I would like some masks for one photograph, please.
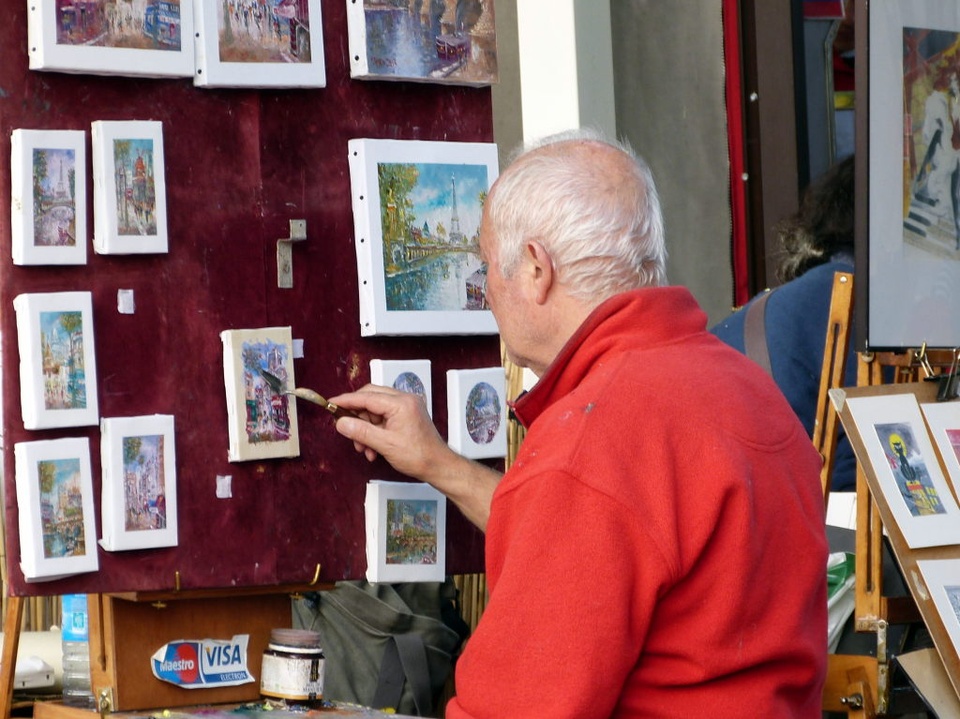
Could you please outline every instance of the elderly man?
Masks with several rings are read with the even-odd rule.
[[[665,251],[659,201],[649,169],[627,148],[582,131],[549,138],[520,156],[498,179],[485,203],[480,250],[488,267],[487,296],[510,358],[538,375],[538,384],[515,403],[514,412],[529,431],[515,461],[505,476],[453,453],[436,432],[417,397],[373,386],[332,399],[370,419],[340,418],[336,428],[372,460],[381,454],[399,471],[437,487],[485,532],[489,603],[456,668],[457,695],[447,706],[446,716],[524,719],[612,717],[819,717],[826,658],[826,549],[818,454],[776,385],[756,365],[706,332],[706,317],[687,289],[665,286]]]

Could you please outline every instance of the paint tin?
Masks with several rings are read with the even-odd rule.
[[[263,657],[261,672],[261,696],[295,702],[316,702],[323,698],[324,658],[319,633],[307,630],[289,629],[274,629]]]

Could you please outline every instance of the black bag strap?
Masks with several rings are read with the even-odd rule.
[[[759,365],[772,377],[773,375],[765,329],[765,304],[774,290],[767,290],[747,307],[744,322],[744,340],[745,354]]]
[[[381,664],[377,686],[372,705],[376,708],[398,708],[405,680],[409,683],[418,716],[429,716],[433,712],[429,670],[426,653],[422,638],[415,634],[399,634],[391,637],[386,644]]]

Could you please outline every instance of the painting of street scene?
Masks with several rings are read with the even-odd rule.
[[[76,219],[77,215],[76,180],[76,150],[67,148],[49,149],[35,148],[33,152],[32,169],[33,203],[33,246],[50,247],[54,246],[73,247],[77,245]]]
[[[438,500],[388,499],[386,503],[387,517],[386,548],[386,564],[416,564],[435,565],[438,560],[438,529],[437,524]]]
[[[86,555],[80,458],[73,457],[62,459],[37,461],[37,466],[40,495],[40,512],[43,543],[43,557],[49,559]]]
[[[378,185],[380,198],[385,297],[387,311],[421,310],[436,311],[488,309],[485,294],[485,272],[479,256],[479,231],[482,208],[489,185],[486,165],[423,163],[378,163]]]
[[[917,447],[913,428],[911,422],[898,422],[873,425],[904,503],[914,517],[931,515],[946,514],[946,510],[926,467],[926,460]]]
[[[366,62],[355,62],[351,69],[353,76],[377,79],[398,79],[472,85],[488,85],[498,81],[498,68],[493,0],[363,0],[362,19],[352,8],[348,20],[352,26],[363,21],[363,33],[351,27],[351,43],[356,46],[364,36],[366,47],[351,47],[351,56],[365,57]]]
[[[164,465],[164,435],[124,436],[122,440],[123,467],[124,531],[137,531],[165,529],[167,525],[166,496],[166,473]]]
[[[426,392],[426,388],[422,379],[414,372],[407,371],[399,374],[392,384],[393,388],[403,392],[417,395],[426,402],[427,397]]]
[[[497,390],[487,382],[479,382],[470,391],[468,395],[465,410],[465,421],[468,434],[477,444],[488,444],[493,441],[500,429],[501,423],[501,401]]]
[[[181,48],[181,0],[56,0],[56,39],[58,44],[65,45],[170,51],[179,52]]]
[[[85,409],[87,405],[82,312],[78,311],[39,312],[44,406],[47,410]]]
[[[960,32],[919,28],[903,28],[903,62],[904,126],[908,134],[904,143],[904,241],[936,256],[955,260],[960,258]]]
[[[117,231],[119,235],[134,235],[151,236],[157,234],[155,162],[154,161],[154,140],[149,138],[129,138],[113,140],[114,177],[116,184]]]
[[[241,356],[246,414],[245,426],[247,442],[251,444],[262,444],[288,441],[291,437],[291,420],[289,410],[290,396],[272,388],[264,375],[265,371],[285,388],[289,379],[287,369],[289,348],[284,344],[263,339],[241,343]]]
[[[221,6],[217,16],[219,58],[221,62],[254,63],[312,63],[312,53],[310,38],[311,14],[308,0],[216,0]]]

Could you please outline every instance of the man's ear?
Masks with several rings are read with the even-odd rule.
[[[543,246],[537,240],[529,240],[526,246],[527,259],[530,264],[531,275],[533,282],[533,290],[535,294],[535,301],[539,304],[544,304],[555,281],[555,271],[552,259]]]

